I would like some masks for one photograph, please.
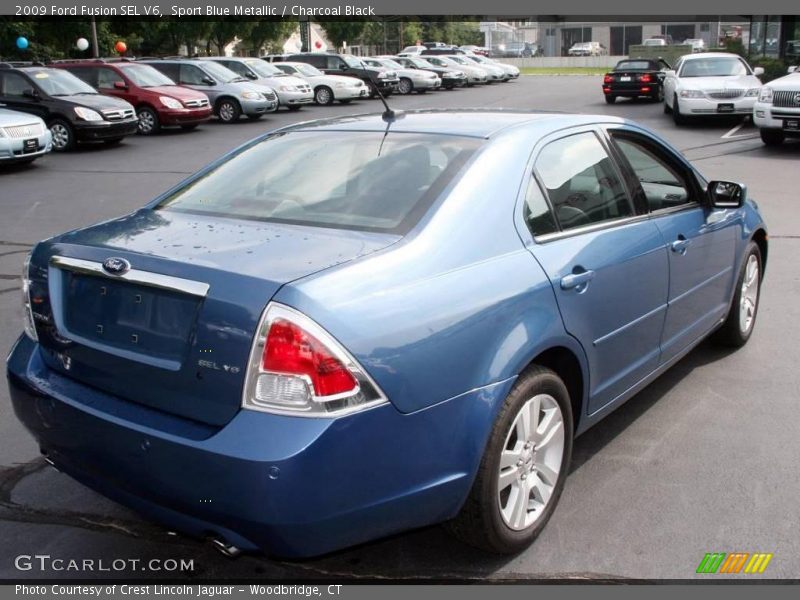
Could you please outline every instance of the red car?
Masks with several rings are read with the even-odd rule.
[[[150,135],[158,132],[162,126],[179,126],[185,129],[192,129],[211,118],[212,108],[206,95],[201,92],[176,85],[173,81],[151,66],[123,59],[111,60],[96,59],[81,61],[56,61],[53,66],[68,70],[104,95],[114,96],[125,100],[132,104],[136,109],[139,120],[139,134]]]

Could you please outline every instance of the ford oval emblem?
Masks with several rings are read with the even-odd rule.
[[[123,258],[111,257],[102,262],[103,269],[110,274],[117,275],[121,275],[130,270],[131,266],[129,262]]]

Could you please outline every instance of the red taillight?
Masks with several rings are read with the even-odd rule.
[[[603,83],[607,83],[606,84],[614,82],[613,81],[613,76],[609,74],[606,74],[604,77]]]
[[[290,375],[308,377],[313,387],[313,394],[318,397],[332,396],[355,391],[358,386],[356,379],[342,362],[322,343],[296,324],[284,319],[277,319],[270,326],[262,359],[262,367],[264,371]]]
[[[648,83],[652,81],[652,79],[650,74],[643,74],[639,76],[639,81],[643,83]]]
[[[643,86],[640,91],[644,93],[652,91],[651,90],[651,88],[647,86]]]

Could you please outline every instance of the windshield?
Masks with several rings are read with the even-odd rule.
[[[154,68],[150,66],[142,64],[120,66],[124,71],[125,75],[137,86],[146,88],[150,87],[176,85],[171,79]]]
[[[97,94],[96,90],[72,74],[67,71],[59,69],[38,69],[27,71],[44,93],[51,96],[61,96],[77,94]]]
[[[356,68],[362,68],[362,64],[361,60],[351,56],[347,55],[343,55],[343,59],[348,66]]]
[[[226,217],[293,223],[306,225],[403,233],[413,226],[477,147],[478,140],[446,135],[370,132],[301,132],[275,134],[242,150],[198,179],[175,192],[156,208],[218,215]]]
[[[262,60],[247,60],[249,61],[244,61],[247,66],[258,75],[261,77],[273,77],[277,75],[285,75],[282,71],[273,65]]]
[[[402,65],[395,61],[391,59],[382,59],[381,62],[384,66],[396,69],[402,69],[403,67]]]
[[[743,61],[737,57],[715,57],[689,60],[685,61],[680,74],[681,77],[702,77],[725,76],[734,76],[749,75],[750,71]]]
[[[419,68],[425,69],[436,66],[426,60],[422,59],[414,58],[407,58],[406,60],[410,61],[413,64]]]
[[[299,64],[293,65],[302,75],[310,77],[314,77],[324,75],[324,74],[314,66],[303,63],[297,63]]]
[[[449,56],[448,59],[458,64],[468,64],[466,60],[460,57],[454,56]]]
[[[226,83],[236,80],[240,80],[244,79],[231,70],[213,61],[205,61],[197,64],[200,66],[210,75],[221,82]]]

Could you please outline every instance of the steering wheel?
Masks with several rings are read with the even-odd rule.
[[[573,206],[564,204],[559,206],[556,211],[557,217],[559,222],[562,226],[562,228],[566,229],[580,226],[590,224],[591,220],[585,212]]]

